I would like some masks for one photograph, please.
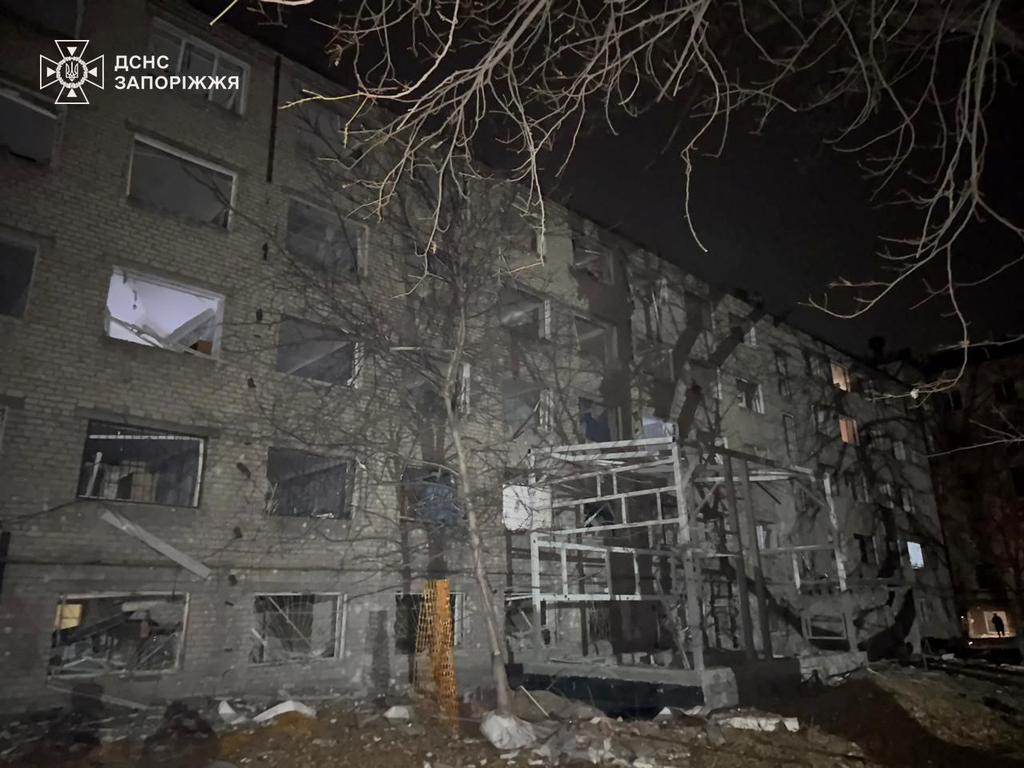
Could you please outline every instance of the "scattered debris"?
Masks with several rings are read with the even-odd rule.
[[[264,711],[252,718],[254,723],[263,723],[271,721],[281,715],[293,712],[311,718],[316,718],[316,710],[300,702],[293,700],[288,700]]]
[[[794,717],[784,717],[777,715],[733,715],[715,719],[718,725],[736,729],[769,732],[784,729],[790,732],[795,732],[799,730],[799,720]]]
[[[236,725],[242,723],[247,722],[248,718],[234,709],[226,699],[218,704],[218,713],[221,719],[228,725]]]
[[[480,727],[481,732],[494,747],[500,750],[512,750],[527,747],[536,742],[536,734],[531,724],[513,715],[504,715],[494,712],[490,712],[483,717]]]
[[[414,719],[412,708],[406,705],[396,705],[389,708],[383,715],[384,719],[391,723],[400,722],[410,722]]]

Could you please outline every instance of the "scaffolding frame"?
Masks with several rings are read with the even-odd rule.
[[[551,502],[551,528],[530,531],[530,596],[534,615],[533,630],[536,647],[543,649],[541,620],[545,603],[573,603],[658,601],[674,612],[681,607],[686,621],[676,642],[684,664],[702,672],[705,667],[703,618],[701,611],[705,561],[727,557],[735,568],[744,649],[749,659],[756,657],[746,571],[749,558],[753,566],[763,651],[772,656],[763,558],[791,556],[795,590],[801,591],[800,551],[831,551],[840,592],[848,590],[844,557],[830,477],[803,467],[786,465],[726,448],[668,436],[559,446],[535,450],[529,484],[549,489]],[[808,497],[827,512],[832,542],[761,549],[758,542],[752,492],[753,485],[795,480],[803,485]],[[698,514],[723,485],[737,551],[718,552],[706,547],[706,529]],[[615,591],[612,573],[612,557],[630,558],[633,572],[633,591]],[[602,539],[615,532],[647,530],[647,546],[611,544]],[[605,580],[603,589],[587,591],[582,561]],[[654,590],[645,593],[641,587],[641,561],[649,557]],[[544,589],[544,563],[557,565],[557,589]],[[653,496],[653,515],[631,514],[630,505]],[[666,595],[657,561],[667,564],[669,589]],[[581,575],[569,577],[570,558],[575,558]],[[736,492],[737,484],[742,488],[745,508],[741,511]],[[567,511],[575,515],[571,525],[560,524]],[[700,460],[706,455],[718,460],[713,464]],[[587,517],[587,509],[596,505],[598,510]],[[603,509],[607,517],[593,524]]]

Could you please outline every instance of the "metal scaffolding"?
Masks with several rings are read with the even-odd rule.
[[[704,569],[714,559],[727,558],[735,572],[744,649],[749,659],[756,656],[746,568],[752,566],[758,607],[762,649],[769,658],[772,653],[763,559],[789,556],[794,563],[792,588],[799,594],[801,585],[800,558],[804,552],[829,552],[841,593],[847,589],[845,566],[830,478],[801,467],[784,466],[761,457],[667,437],[559,446],[535,452],[530,487],[544,490],[543,498],[550,499],[550,525],[530,531],[530,585],[535,643],[541,649],[545,604],[659,601],[675,628],[674,641],[686,668],[705,669],[705,629],[701,609],[706,596]],[[761,549],[757,536],[752,490],[755,485],[781,482],[802,484],[808,497],[828,512],[830,542]],[[723,490],[734,544],[722,551],[711,542],[699,513]],[[737,485],[742,490],[743,510],[738,502]]]

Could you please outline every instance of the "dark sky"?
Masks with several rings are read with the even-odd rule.
[[[958,324],[942,316],[948,307],[931,305],[911,313],[909,307],[920,295],[918,282],[895,294],[866,317],[840,321],[801,304],[812,294],[821,295],[830,280],[840,277],[882,277],[876,254],[879,234],[913,234],[909,219],[871,200],[872,189],[861,176],[854,157],[842,155],[823,145],[820,121],[803,115],[777,115],[759,137],[746,130],[744,118],[734,121],[722,156],[698,158],[691,183],[693,224],[708,250],[702,253],[692,238],[683,213],[683,166],[678,156],[679,140],[669,143],[680,118],[671,106],[634,118],[619,117],[614,136],[598,121],[581,137],[571,162],[553,189],[557,198],[724,289],[761,293],[769,310],[855,354],[867,354],[867,338],[884,335],[889,352],[908,345],[918,353],[958,339]],[[991,149],[986,172],[990,201],[1011,217],[1024,222],[1024,153],[1017,143],[1024,134],[1024,86],[1003,82],[989,119]],[[308,23],[309,15],[325,18],[333,4],[326,2],[289,10],[287,28],[253,27],[254,16],[239,5],[225,19],[323,72],[326,30]],[[1024,268],[1018,266],[995,284],[962,293],[968,313],[982,334],[1024,331]],[[994,228],[976,227],[957,254],[960,265],[981,271],[1023,252],[1020,243]],[[223,7],[223,0],[192,0],[196,6],[213,13]],[[1024,68],[1019,61],[1014,69],[1024,76]]]

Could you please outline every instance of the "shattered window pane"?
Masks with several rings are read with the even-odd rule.
[[[56,132],[57,120],[54,114],[17,95],[12,90],[0,90],[0,154],[6,152],[13,156],[42,165],[50,163]]]
[[[309,594],[298,595],[284,594],[255,595],[254,604],[253,640],[249,660],[255,664],[304,661],[337,657],[339,650],[339,604],[342,599],[339,595]]]
[[[198,506],[204,447],[204,439],[200,437],[133,426],[94,422],[89,422],[77,493],[79,497],[119,500],[175,506]]]
[[[109,337],[134,343],[176,351],[190,350],[207,355],[215,354],[219,349],[223,297],[157,278],[114,268],[109,284],[106,308],[106,333]]]
[[[239,61],[219,50],[187,35],[162,22],[158,22],[154,27],[148,48],[152,54],[168,56],[169,66],[163,73],[198,77],[219,78],[217,83],[225,87],[212,87],[203,94],[205,98],[231,111],[242,113],[244,89],[248,86],[245,66]],[[227,88],[228,78],[237,77],[238,88],[232,89]]]
[[[275,515],[343,519],[351,517],[349,502],[350,496],[349,490],[352,477],[352,463],[346,459],[319,455],[302,450],[281,448],[269,448],[266,474],[271,488],[271,512]]]
[[[764,413],[764,405],[761,386],[759,383],[743,379],[737,378],[736,382],[738,403],[743,408],[759,413]]]
[[[395,646],[396,650],[403,653],[415,653],[416,634],[423,597],[422,593],[401,593],[396,595],[396,608],[394,628]],[[459,593],[449,593],[449,602],[452,619],[452,641],[454,646],[459,646],[461,633],[460,597]]]
[[[136,138],[133,149],[129,190],[129,198],[157,210],[182,216],[187,219],[227,228],[235,178],[232,174],[180,154],[160,148],[146,140]]]
[[[347,276],[356,272],[362,248],[363,230],[361,226],[347,222],[337,214],[293,200],[289,204],[287,222],[286,247],[289,254],[301,261],[304,266],[323,273],[330,278]]]
[[[356,370],[356,344],[351,338],[337,331],[317,323],[286,316],[280,322],[276,366],[277,370],[292,375],[330,383],[348,385],[353,382]]]
[[[403,516],[424,522],[442,524],[454,524],[461,518],[457,500],[457,483],[455,475],[447,469],[429,466],[410,466],[405,469],[402,476],[402,494]]]
[[[613,410],[606,405],[597,401],[581,397],[579,401],[580,421],[580,430],[585,440],[592,442],[608,442],[616,439],[616,428]]]
[[[535,339],[546,338],[548,334],[547,330],[548,322],[546,315],[547,309],[543,300],[510,286],[506,286],[501,289],[500,298],[500,322],[518,336]]]
[[[578,316],[575,319],[575,328],[579,350],[582,355],[603,365],[608,365],[614,356],[614,332],[612,328],[601,322]]]
[[[48,675],[61,677],[107,674],[169,671],[177,668],[181,648],[187,596],[180,594],[125,594],[113,596],[93,597],[67,596],[58,603],[52,633],[51,648],[48,661]]]
[[[517,432],[531,425],[536,425],[540,428],[544,427],[543,400],[543,389],[539,386],[512,380],[503,383],[503,411],[505,424],[510,431]]]
[[[34,267],[36,248],[26,244],[0,239],[0,314],[16,317],[22,317],[26,309]]]

